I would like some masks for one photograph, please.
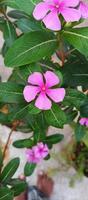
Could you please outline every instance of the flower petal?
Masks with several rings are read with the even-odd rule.
[[[38,97],[35,102],[35,106],[40,109],[43,110],[47,110],[51,109],[52,103],[51,102],[45,94],[40,93]]]
[[[63,2],[65,6],[70,7],[75,7],[79,4],[80,0],[64,0],[61,2]]]
[[[39,20],[43,19],[49,10],[48,4],[46,2],[42,2],[38,4],[37,4],[33,12],[33,15],[35,19]]]
[[[35,85],[36,85],[40,86],[44,84],[43,81],[43,77],[41,73],[39,72],[35,72],[31,74],[28,78],[28,83]]]
[[[47,94],[53,101],[57,103],[63,101],[63,100],[65,96],[65,89],[63,88],[59,88],[55,89],[48,89]]]
[[[79,121],[80,124],[83,125],[85,124],[86,118],[81,118]]]
[[[44,17],[43,21],[45,25],[47,28],[52,30],[57,31],[61,29],[61,25],[57,12],[53,11],[52,11]]]
[[[63,8],[61,11],[61,13],[64,18],[66,22],[70,22],[79,21],[80,17],[81,19],[81,14],[79,10],[77,9],[67,8]]]
[[[84,3],[85,2],[80,2],[79,10],[80,10],[82,18],[87,19],[88,17],[88,4]]]
[[[46,85],[48,88],[56,85],[60,83],[60,80],[56,74],[50,71],[47,71],[44,75],[46,83]]]
[[[25,86],[23,93],[24,97],[24,99],[28,102],[30,102],[35,99],[36,96],[39,92],[39,88],[35,86]]]

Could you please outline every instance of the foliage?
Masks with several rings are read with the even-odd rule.
[[[33,17],[33,11],[35,4],[39,2],[39,0],[25,0],[0,0],[0,29],[3,33],[4,43],[0,53],[3,55],[6,67],[10,67],[13,69],[12,73],[7,82],[0,82],[0,123],[6,125],[10,127],[12,131],[14,130],[18,131],[19,130],[24,133],[30,133],[30,138],[17,140],[12,144],[16,148],[24,148],[30,149],[34,146],[39,142],[42,142],[48,146],[49,150],[51,150],[55,144],[60,143],[64,138],[63,134],[55,133],[51,135],[47,135],[48,129],[50,126],[62,129],[66,124],[73,125],[74,119],[76,124],[74,131],[75,132],[74,137],[77,142],[83,141],[87,147],[88,146],[87,127],[80,125],[79,122],[80,117],[84,117],[88,118],[88,91],[87,93],[88,86],[88,27],[80,27],[74,28],[74,26],[80,24],[81,21],[73,23],[65,23],[61,17],[62,26],[62,30],[55,32],[45,28],[44,24],[40,21],[36,21]],[[66,92],[64,100],[59,103],[59,105],[54,101],[50,110],[41,110],[35,106],[34,101],[26,102],[23,95],[23,90],[27,83],[28,77],[30,75],[34,72],[39,72],[43,74],[47,71],[51,71],[55,73],[59,79],[60,83],[59,87],[64,87]],[[25,180],[14,179],[13,177],[19,166],[19,158],[15,158],[10,161],[5,167],[4,164],[4,156],[1,147],[0,150],[0,199],[7,200],[13,200],[14,196],[18,195],[26,189],[27,185]],[[30,163],[27,161],[24,168],[24,172],[25,176],[31,176],[35,169],[37,164],[35,163]],[[13,9],[8,12],[7,6]],[[45,159],[46,160],[50,158],[50,153]],[[56,55],[58,61],[54,60]],[[3,110],[7,107],[7,111]],[[81,90],[79,91],[80,86]]]

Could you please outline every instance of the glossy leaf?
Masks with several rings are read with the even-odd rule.
[[[0,200],[13,200],[14,195],[13,194],[13,190],[12,192],[9,188],[5,187],[0,187]]]
[[[41,32],[35,31],[33,32],[27,33],[16,41],[14,43],[10,49],[8,51],[5,58],[5,62],[6,66],[11,67],[16,67],[31,63],[39,60],[45,56],[49,56],[53,53],[57,46],[57,42],[55,37],[51,34],[47,34],[46,32]]]
[[[18,140],[13,143],[13,146],[17,148],[31,148],[33,145],[33,139],[32,141],[29,137],[28,139]]]
[[[81,52],[79,53],[81,53],[87,57],[88,57],[88,27],[83,27],[81,28],[68,29],[63,31],[62,31],[64,38],[72,45],[78,50]]]
[[[86,133],[85,128],[85,127],[78,124],[77,125],[75,131],[75,135],[77,143],[78,142],[82,141],[82,140],[84,137]]]
[[[15,173],[19,165],[19,158],[15,158],[11,160],[4,168],[0,176],[0,181],[3,183],[7,183],[12,177]]]
[[[9,103],[19,103],[24,102],[23,95],[23,86],[21,85],[19,85],[15,83],[3,82],[4,83],[0,83],[0,102]]]
[[[25,177],[26,176],[31,176],[34,171],[36,167],[36,164],[30,163],[26,163],[24,170]]]
[[[25,180],[13,179],[10,181],[11,189],[14,193],[14,196],[17,196],[24,192],[25,192],[25,191],[27,188],[27,184]]]
[[[55,127],[59,128],[63,128],[63,126],[66,122],[67,118],[66,120],[66,116],[64,112],[57,104],[53,104],[52,108],[50,109],[52,110],[45,111],[45,117],[48,124]]]

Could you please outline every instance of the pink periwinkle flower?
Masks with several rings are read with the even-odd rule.
[[[23,93],[24,97],[27,102],[31,102],[32,101],[36,98],[35,102],[35,106],[40,109],[43,110],[47,110],[51,109],[52,105],[52,104],[51,100],[55,102],[56,103],[62,102],[65,96],[65,89],[63,88],[53,88],[51,87],[58,85],[60,81],[57,75],[54,73],[50,71],[48,71],[42,75],[40,72],[35,72],[31,74],[28,78],[28,81],[29,85],[25,86]]]
[[[88,4],[82,1],[81,1],[79,6],[80,14],[81,12],[81,17],[85,19],[88,18]]]
[[[49,154],[49,150],[47,145],[42,143],[42,142],[39,143],[35,146],[31,148],[33,149],[27,149],[26,152],[27,161],[31,163],[38,163],[43,159]]]
[[[81,118],[79,121],[80,124],[83,125],[87,126],[88,128],[88,118]]]
[[[70,22],[79,21],[80,17],[81,17],[80,12],[78,8],[76,8],[79,4],[80,1],[78,0],[42,0],[44,1],[37,4],[33,12],[33,15],[36,20],[42,20],[45,25],[47,28],[52,30],[57,31],[61,29],[61,23],[59,17],[60,13],[62,15],[66,22]]]

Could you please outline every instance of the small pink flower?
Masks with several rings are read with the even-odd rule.
[[[38,142],[37,146],[34,146],[33,149],[37,158],[39,159],[44,158],[49,154],[49,150],[47,145],[42,143],[43,142],[39,143]]]
[[[85,19],[88,18],[88,4],[84,2],[81,1],[80,4],[79,8],[81,15],[81,17]]]
[[[62,102],[65,96],[65,89],[63,88],[51,88],[54,86],[58,84],[59,84],[60,81],[57,75],[54,73],[50,71],[47,71],[46,73],[42,75],[40,72],[35,72],[31,74],[28,78],[28,81],[29,85],[25,86],[23,93],[24,97],[27,102],[31,102],[32,101],[36,98],[35,102],[35,106],[40,109],[44,110],[48,110],[51,109],[52,104],[51,100],[52,100],[57,103],[61,102],[61,100]]]
[[[49,150],[47,145],[42,143],[42,142],[39,143],[35,146],[31,148],[33,149],[27,149],[26,152],[27,161],[31,163],[38,163],[43,159],[49,154]]]
[[[79,21],[80,17],[81,17],[80,12],[76,7],[78,6],[79,2],[79,0],[42,0],[44,1],[40,3],[36,5],[36,6],[33,13],[34,18],[38,20],[42,20],[46,27],[49,29],[57,31],[61,29],[61,24],[60,20],[58,16],[59,15],[61,14],[64,18],[66,22],[70,22]]]
[[[87,126],[88,128],[88,118],[81,118],[79,121],[80,124],[83,125]]]
[[[26,152],[27,161],[31,163],[39,163],[40,161],[40,159],[38,158],[36,158],[35,151],[34,153],[33,149],[27,149]]]

